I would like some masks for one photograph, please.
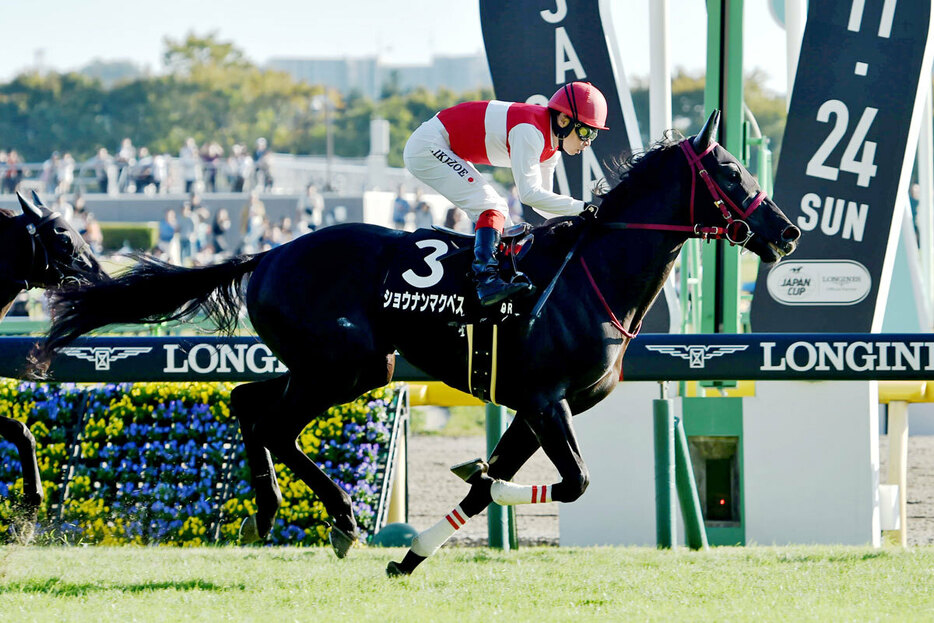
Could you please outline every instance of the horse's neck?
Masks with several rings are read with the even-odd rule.
[[[26,236],[25,229],[20,230],[17,223],[11,218],[0,218],[0,306],[0,319],[6,314],[16,296],[23,290],[22,285],[28,277],[27,256],[29,251],[26,247]]]
[[[612,311],[617,315],[624,326],[634,330],[644,316],[663,287],[684,242],[684,237],[675,233],[647,231],[611,232],[603,235],[585,250],[583,256],[598,286]],[[639,243],[632,244],[638,237]]]
[[[684,233],[656,230],[629,230],[624,233],[617,230],[604,230],[593,243],[584,257],[600,258],[588,264],[596,279],[597,272],[603,273],[601,282],[608,285],[603,293],[610,307],[625,325],[634,330],[662,289],[687,238]],[[655,193],[642,195],[634,199],[622,211],[621,221],[670,225],[686,225],[687,217],[683,208],[686,200],[684,189],[676,182]]]

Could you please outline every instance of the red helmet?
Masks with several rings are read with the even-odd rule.
[[[548,107],[557,111],[565,113],[577,121],[588,126],[601,130],[610,129],[605,126],[608,107],[604,95],[594,86],[588,82],[571,82],[558,89],[548,102]]]

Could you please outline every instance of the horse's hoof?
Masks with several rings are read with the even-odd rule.
[[[39,509],[42,505],[44,497],[42,493],[37,491],[32,493],[25,493],[23,499],[23,506],[26,511],[35,515],[37,514]]]
[[[394,561],[390,561],[387,566],[386,573],[388,577],[401,577],[410,575],[411,572],[406,571],[401,567],[400,563]]]
[[[255,514],[252,514],[244,518],[239,529],[239,540],[241,545],[248,545],[260,541],[261,537],[259,533]]]
[[[33,542],[35,535],[35,523],[32,521],[23,521],[14,525],[14,538],[17,544],[24,546],[28,545]]]
[[[455,465],[450,468],[453,473],[466,482],[470,483],[470,479],[479,474],[483,474],[487,473],[489,466],[482,458],[477,458],[472,460]]]
[[[356,533],[350,534],[342,530],[333,524],[329,534],[329,541],[339,559],[345,558],[350,550],[357,541],[357,537]]]

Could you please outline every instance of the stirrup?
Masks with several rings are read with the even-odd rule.
[[[531,283],[506,282],[499,278],[499,288],[483,296],[481,293],[482,285],[477,288],[478,298],[481,306],[486,307],[490,307],[508,298],[518,295],[528,295],[534,293],[535,289]]]
[[[487,473],[489,466],[482,458],[476,458],[453,466],[449,469],[461,479],[469,483],[470,479],[479,473]]]
[[[526,273],[519,271],[515,271],[515,272],[510,279],[509,283],[516,283],[521,284],[528,287],[532,293],[535,291],[535,287],[530,278]]]

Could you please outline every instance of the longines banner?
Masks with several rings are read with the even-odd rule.
[[[236,337],[198,336],[192,337],[107,337],[83,338],[64,348],[53,362],[49,380],[67,382],[235,381],[251,381],[279,377],[288,370],[257,337]],[[36,344],[37,339],[29,337],[2,337],[0,341],[0,377],[25,378],[26,361]],[[397,359],[395,379],[409,381],[428,380],[426,375],[406,362]]]
[[[642,334],[630,343],[624,361],[623,380],[635,381],[744,379],[753,380],[926,380],[934,376],[934,340],[918,334],[775,334],[701,335]],[[102,337],[79,339],[56,358],[52,370],[52,380],[66,382],[223,381],[248,381],[272,378],[287,370],[257,338]],[[35,338],[0,338],[0,377],[22,378],[25,359],[35,344]],[[395,380],[422,381],[432,379],[397,356]]]
[[[796,253],[773,267],[763,267],[758,276],[751,313],[752,331],[868,332],[881,330],[900,226],[925,97],[931,92],[931,0],[847,0],[810,3],[774,189],[774,199],[803,233]]]
[[[589,81],[601,90],[608,102],[608,131],[601,132],[590,148],[575,157],[564,156],[556,171],[555,191],[590,202],[594,183],[606,177],[607,165],[624,153],[642,147],[630,91],[617,53],[608,0],[480,0],[480,14],[485,48],[497,100],[545,104],[560,85],[573,81]],[[660,302],[653,306],[643,325],[643,331],[669,331],[668,307]],[[624,3],[616,3],[617,10],[625,11]],[[529,222],[537,222],[534,214]]]

